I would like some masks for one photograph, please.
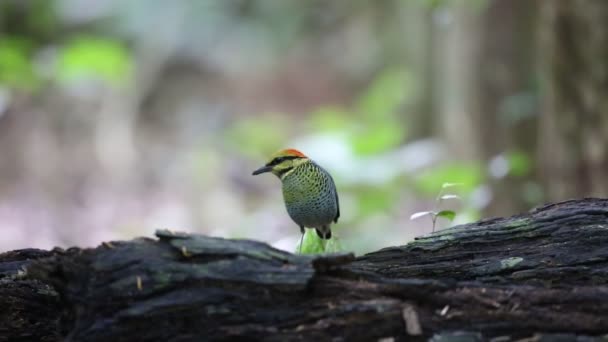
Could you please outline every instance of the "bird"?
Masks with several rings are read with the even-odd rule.
[[[290,217],[300,227],[301,236],[299,249],[300,255],[306,227],[313,229],[322,240],[328,240],[332,238],[331,223],[337,223],[340,216],[339,199],[333,178],[325,169],[296,149],[288,148],[279,151],[273,154],[265,165],[252,172],[252,176],[270,172],[281,180],[283,197],[286,209]]]

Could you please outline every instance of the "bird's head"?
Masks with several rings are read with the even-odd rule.
[[[256,175],[263,173],[270,172],[282,179],[287,173],[297,166],[309,161],[308,157],[299,151],[295,149],[284,149],[273,154],[265,165],[256,170],[251,174]]]

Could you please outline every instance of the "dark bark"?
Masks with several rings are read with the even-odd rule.
[[[25,278],[25,269],[35,260],[51,256],[52,252],[30,249],[26,249],[0,254],[0,341],[59,341],[59,315],[62,309],[60,305],[58,293],[48,284],[37,279]]]
[[[387,248],[355,259],[352,255],[298,256],[276,250],[260,242],[158,232],[159,240],[143,239],[105,244],[97,248],[47,252],[26,251],[0,255],[0,295],[17,287],[26,296],[16,296],[0,318],[0,328],[6,341],[36,333],[36,339],[54,340],[57,336],[75,341],[188,341],[236,339],[247,340],[326,340],[367,341],[387,337],[397,340],[435,338],[472,341],[505,336],[504,341],[534,335],[539,339],[592,338],[608,332],[608,199],[584,199],[548,205],[511,218],[491,219],[452,228],[419,239],[405,246]],[[23,266],[28,268],[25,276],[16,273]],[[27,322],[15,326],[10,322]]]

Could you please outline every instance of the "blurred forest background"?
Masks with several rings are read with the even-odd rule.
[[[450,189],[463,200],[445,200],[441,207],[458,211],[454,222],[439,221],[439,228],[492,216],[515,214],[545,202],[585,196],[608,195],[608,0],[200,0],[178,1],[139,0],[0,0],[0,251],[24,247],[93,246],[103,241],[151,235],[157,227],[235,238],[254,238],[291,251],[299,240],[299,230],[284,211],[279,181],[272,176],[251,177],[251,172],[265,162],[270,153],[285,147],[299,148],[334,174],[340,195],[342,216],[334,231],[345,248],[360,253],[406,242],[431,230],[430,219],[410,220],[411,213],[432,209],[443,182],[459,182],[461,186]]]

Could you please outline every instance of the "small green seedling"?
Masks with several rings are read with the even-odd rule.
[[[318,237],[316,232],[312,229],[306,229],[302,242],[302,246],[301,251],[299,243],[296,247],[295,253],[304,254],[338,253],[337,252],[345,251],[337,235],[334,231],[331,239],[327,240],[323,240]]]
[[[441,210],[441,206],[443,201],[447,200],[456,199],[460,199],[459,195],[451,194],[444,194],[445,189],[446,189],[462,185],[460,183],[443,183],[441,189],[438,194],[435,200],[435,206],[434,210],[430,211],[424,211],[415,213],[410,216],[410,220],[414,220],[422,217],[427,216],[431,217],[432,223],[432,232],[434,232],[436,227],[437,218],[442,217],[450,221],[453,221],[456,215],[455,211],[451,210]]]

